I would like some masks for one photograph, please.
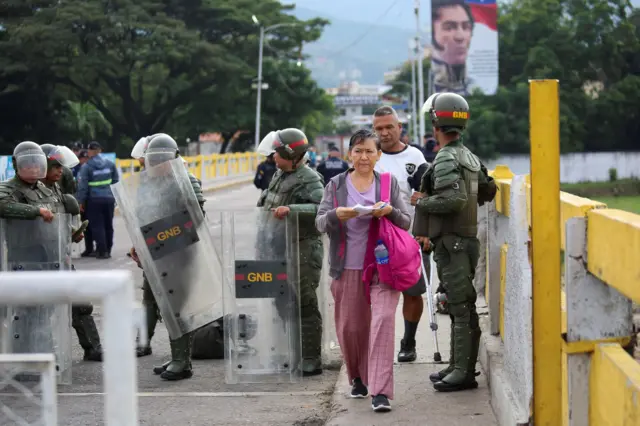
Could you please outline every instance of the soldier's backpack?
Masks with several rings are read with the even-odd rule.
[[[419,281],[421,275],[422,259],[420,244],[413,238],[409,232],[396,226],[386,216],[376,220],[372,220],[365,259],[365,270],[363,275],[365,282],[370,282],[373,276],[374,268],[378,273],[379,280],[398,291],[404,291],[412,287]],[[381,240],[387,249],[389,259],[387,264],[377,264],[374,257],[371,263],[371,259],[377,240]],[[381,178],[381,183],[380,187],[381,201],[390,203],[391,179],[390,173],[382,173]]]
[[[224,342],[222,318],[195,331],[194,334],[192,348],[192,359],[224,359]]]

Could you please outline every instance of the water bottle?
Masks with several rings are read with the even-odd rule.
[[[386,264],[388,264],[389,260],[389,255],[388,251],[386,247],[383,243],[382,240],[378,240],[374,252],[377,264],[381,265]]]

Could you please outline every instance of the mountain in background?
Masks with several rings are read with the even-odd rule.
[[[310,19],[316,17],[324,17],[332,22],[325,29],[321,38],[317,42],[304,46],[303,52],[310,57],[305,64],[312,72],[314,77],[322,88],[335,87],[343,80],[355,80],[363,84],[382,84],[385,72],[400,66],[409,56],[409,40],[415,36],[415,27],[403,26],[394,21],[397,13],[393,13],[393,9],[381,19],[379,19],[392,2],[384,2],[372,0],[327,0],[323,2],[316,0],[299,0],[293,14],[300,19]],[[305,8],[307,4],[313,4],[314,9]],[[413,16],[413,10],[409,8],[409,15]],[[403,0],[396,3],[408,3]]]

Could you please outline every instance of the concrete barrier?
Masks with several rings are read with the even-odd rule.
[[[606,209],[606,204],[560,192],[560,222],[558,227],[564,252],[564,282],[562,299],[562,328],[559,336],[546,336],[562,340],[562,412],[557,414],[557,425],[585,426],[640,424],[640,366],[622,349],[633,341],[632,301],[640,302],[640,216],[618,210]],[[492,405],[501,426],[528,425],[535,415],[533,402],[534,372],[539,361],[532,354],[533,339],[532,272],[530,249],[531,221],[530,184],[527,176],[507,177],[510,173],[506,167],[497,167],[492,173],[498,182],[499,196],[478,215],[486,214],[487,227],[478,237],[486,241],[485,260],[486,265],[485,294],[490,316],[483,321],[484,332],[480,360],[489,378],[492,396]]]

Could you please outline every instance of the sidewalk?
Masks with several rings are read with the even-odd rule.
[[[331,413],[327,426],[350,426],[354,425],[371,426],[401,425],[496,426],[497,422],[490,404],[490,394],[484,372],[478,377],[479,389],[453,393],[439,393],[434,390],[428,376],[432,373],[444,368],[445,364],[435,364],[433,360],[434,348],[432,333],[429,327],[427,301],[425,300],[424,312],[417,334],[417,347],[418,359],[412,363],[394,365],[395,399],[391,401],[392,411],[388,413],[374,413],[371,407],[371,399],[351,399],[347,397],[350,390],[344,365],[341,370],[333,396]],[[450,321],[448,316],[438,314],[438,343],[443,362],[448,362],[449,352]],[[402,314],[402,297],[396,313],[396,355],[399,349],[404,332],[404,322]],[[486,305],[478,303],[478,311],[481,316],[487,313]],[[476,368],[481,371],[479,362]]]

